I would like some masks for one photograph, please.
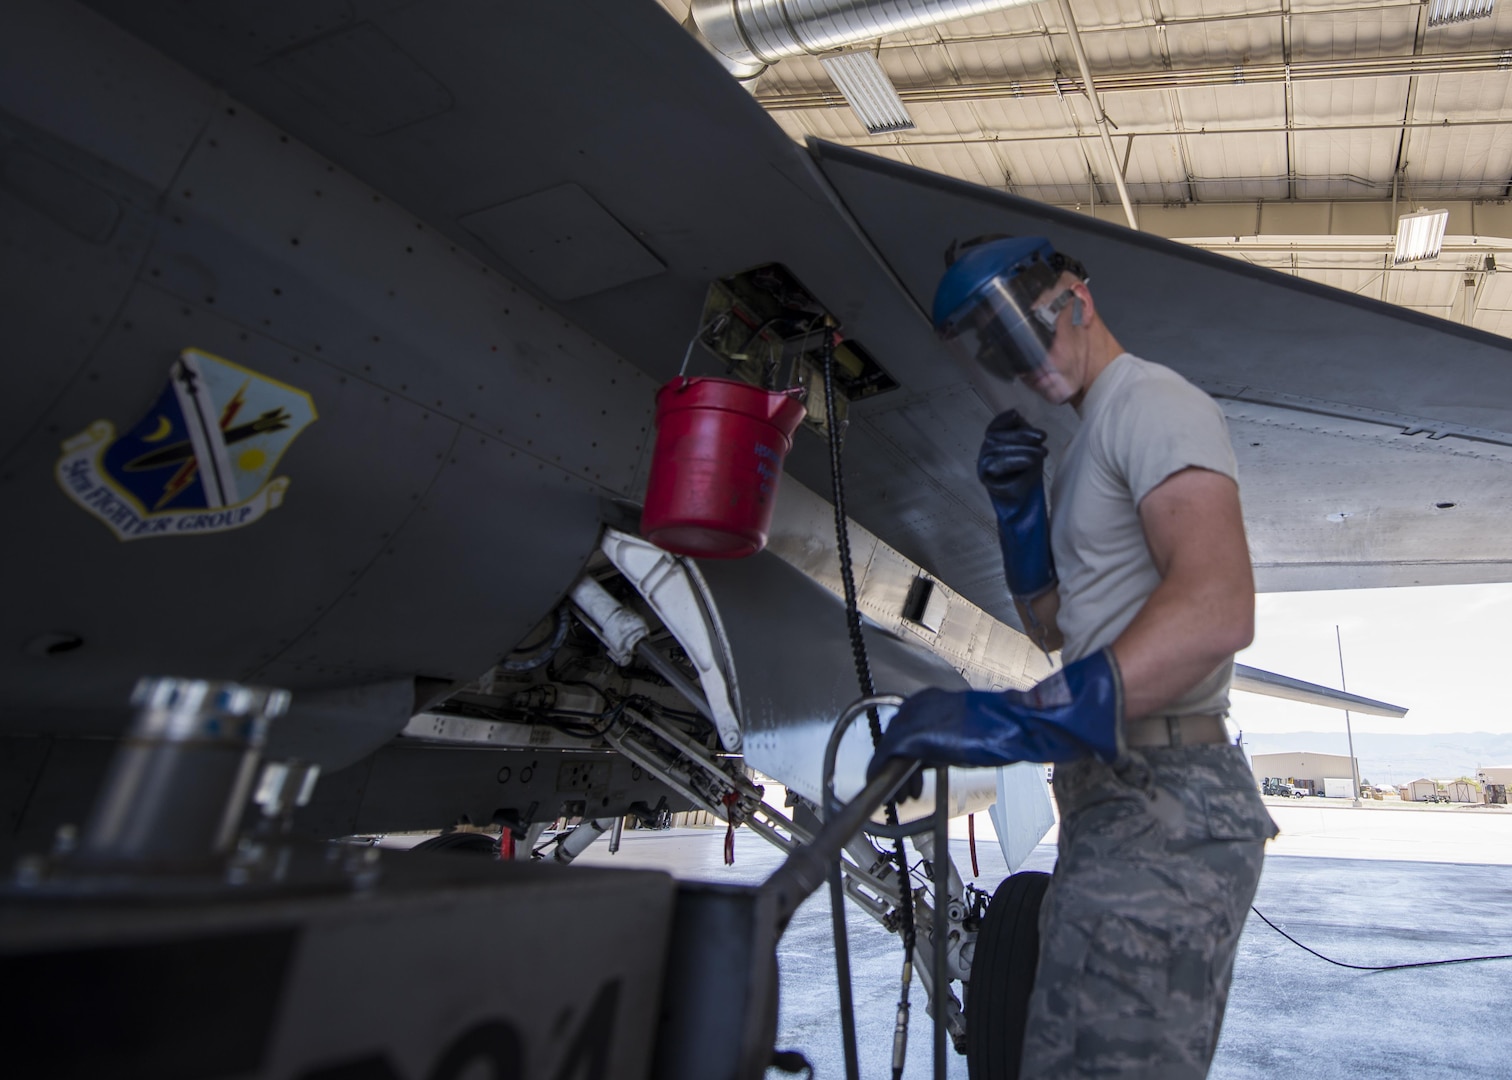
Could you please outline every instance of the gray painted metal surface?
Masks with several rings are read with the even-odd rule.
[[[843,610],[836,597],[774,556],[762,553],[738,564],[708,562],[701,569],[726,625],[745,712],[745,760],[814,802],[821,801],[821,759],[832,728],[847,706],[860,697]],[[905,694],[930,685],[964,689],[967,684],[958,671],[920,645],[903,641],[873,626],[863,626],[873,679],[879,692]],[[863,722],[842,743],[837,760],[836,791],[843,800],[860,790],[872,744]]]
[[[519,11],[471,1],[364,13],[429,72],[443,75],[456,103],[451,110],[376,137],[358,135],[329,113],[311,107],[265,70],[259,39],[212,31],[171,5],[99,5],[101,10],[206,76],[496,269],[509,265],[464,226],[470,214],[571,183],[581,188],[667,267],[665,273],[555,305],[559,311],[659,382],[675,373],[698,320],[709,279],[775,260],[789,267],[906,388],[852,408],[851,459],[859,504],[887,507],[887,514],[860,514],[884,539],[931,568],[985,581],[995,575],[998,559],[983,500],[975,489],[952,493],[912,462],[910,452],[872,435],[864,418],[952,384],[964,390],[972,426],[984,411],[907,299],[839,216],[809,160],[674,22],[652,4],[602,4],[590,11],[547,5]],[[811,434],[799,436],[789,469],[820,491],[828,468],[822,442]],[[965,506],[978,518],[958,530],[925,529],[924,523],[966,519]],[[994,598],[990,609],[1005,617],[1008,605]]]
[[[17,573],[0,624],[18,645],[58,632],[83,641],[71,654],[6,651],[3,667],[11,728],[46,727],[37,707],[88,707],[74,724],[108,732],[121,722],[126,689],[142,671],[190,671],[330,692],[391,685],[396,678],[471,679],[509,649],[562,595],[597,542],[600,499],[635,489],[645,448],[653,384],[599,342],[353,177],[95,15],[66,5],[19,5],[6,11],[7,78],[0,86],[0,139],[5,165],[0,204],[7,235],[5,325],[16,355],[29,358],[8,374],[2,486],[27,523],[7,533],[2,556]],[[52,474],[62,440],[105,418],[123,431],[150,409],[178,352],[192,345],[309,395],[319,415],[277,465],[291,480],[285,501],[252,526],[215,535],[120,541],[63,496]],[[63,86],[37,55],[97,59]],[[373,747],[358,731],[348,743],[307,752],[334,765]],[[355,700],[353,716],[370,717],[381,740],[404,720]]]
[[[1243,691],[1330,707],[1345,709],[1361,714],[1400,718],[1407,714],[1406,708],[1311,683],[1240,664],[1235,664],[1233,687]]]
[[[393,678],[385,681],[302,692],[270,733],[266,757],[272,760],[294,760],[317,763],[327,772],[350,765],[392,739],[410,719],[418,703],[414,678]]]
[[[852,406],[846,453],[851,514],[879,541],[874,590],[890,606],[918,567],[979,609],[974,627],[943,625],[935,637],[970,656],[1013,623],[986,501],[971,474],[975,435],[1013,393],[970,383],[920,317],[947,241],[1004,225],[1050,232],[1096,268],[1100,300],[1127,343],[1223,394],[1234,428],[1263,588],[1505,579],[1512,567],[1502,436],[1512,429],[1502,341],[853,154],[798,149],[681,29],[652,3],[512,6],[467,0],[425,4],[212,5],[104,1],[92,6],[17,2],[0,15],[0,258],[16,286],[0,310],[20,363],[7,371],[0,492],[25,520],[0,541],[0,558],[15,571],[0,627],[14,648],[0,655],[9,730],[115,731],[129,682],[146,670],[262,680],[351,702],[345,735],[309,753],[348,762],[397,730],[405,680],[438,685],[477,677],[557,604],[593,549],[606,505],[635,504],[644,481],[653,389],[680,364],[711,278],[775,261],[786,265],[902,385]],[[251,526],[215,534],[122,541],[58,490],[59,442],[106,418],[121,430],[149,414],[175,356],[191,344],[310,396],[318,413],[277,465],[290,482],[282,504]],[[579,264],[640,248],[664,270],[561,281],[507,259],[467,227],[474,214],[576,189],[620,229],[573,249]],[[833,715],[848,698],[776,665],[767,674],[792,683],[794,716]],[[824,443],[800,431],[788,471],[812,491],[829,490]],[[755,563],[717,571],[753,589],[763,573]],[[1033,414],[1064,441],[1071,423],[1041,410]],[[1445,438],[1401,434],[1402,419]],[[541,237],[565,238],[568,212]],[[915,673],[949,681],[943,662]]]
[[[953,667],[975,689],[1027,688],[1052,672],[1050,660],[1021,633],[1000,621],[865,529],[853,523],[848,528],[859,612],[875,627],[912,644],[922,646]],[[844,596],[838,553],[834,538],[833,505],[791,477],[783,480],[767,550],[840,599]],[[927,584],[929,599],[923,618],[936,620],[934,625],[907,616],[909,598],[922,578]],[[1000,594],[1006,591],[1000,571],[990,587]]]
[[[660,273],[665,269],[660,261],[577,184],[566,184],[461,217],[458,222],[554,300],[572,300]]]
[[[359,134],[338,110],[313,108],[267,70],[265,40],[208,28],[161,4],[103,4],[101,9],[192,65],[488,262],[497,259],[461,222],[472,213],[569,184],[577,184],[666,266],[666,272],[559,304],[559,309],[658,380],[676,370],[709,277],[776,259],[789,266],[903,384],[903,390],[856,405],[849,439],[853,514],[884,541],[940,576],[1002,621],[1013,621],[997,589],[998,562],[985,504],[969,475],[969,437],[1003,401],[997,390],[970,387],[918,317],[950,239],[1005,225],[1054,232],[1097,268],[1099,298],[1127,344],[1215,389],[1238,385],[1496,431],[1512,429],[1498,379],[1507,350],[1499,340],[1185,249],[850,154],[826,151],[825,169],[867,235],[854,235],[811,164],[673,21],[651,5],[605,5],[591,20],[578,11],[504,9],[459,1],[425,8],[365,8],[350,17],[375,25],[451,92],[452,107],[377,136]],[[1262,588],[1502,579],[1512,558],[1486,526],[1506,513],[1500,485],[1458,495],[1465,454],[1436,445],[1399,472],[1397,446],[1355,445],[1349,454],[1393,463],[1373,476],[1334,477],[1337,440],[1271,420],[1260,438],[1237,409],[1234,416]],[[822,445],[801,434],[789,470],[817,490],[824,489]],[[1344,483],[1360,508],[1324,506]],[[1343,529],[1328,529],[1335,512],[1351,514]],[[897,292],[890,272],[899,273],[911,295]],[[318,36],[305,26],[290,46]],[[479,136],[508,127],[508,140]],[[1457,502],[1448,518],[1434,504]]]
[[[1101,312],[1123,344],[1138,355],[1169,365],[1219,397],[1230,416],[1258,582],[1262,589],[1399,585],[1504,580],[1512,568],[1512,535],[1496,525],[1512,505],[1512,477],[1503,464],[1512,436],[1512,341],[992,191],[833,146],[816,144],[813,151],[856,220],[917,301],[927,305],[939,273],[939,253],[950,238],[988,233],[1044,234],[1090,269]],[[1051,435],[1061,446],[1074,428],[1074,416],[1060,415]],[[984,395],[1014,402],[1022,392],[981,383]],[[915,212],[898,214],[903,199]]]

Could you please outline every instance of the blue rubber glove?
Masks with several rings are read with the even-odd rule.
[[[1017,411],[1009,411],[997,416],[987,428],[977,463],[978,478],[987,490],[995,510],[1008,587],[1014,597],[1027,602],[1047,592],[1058,583],[1049,540],[1049,521],[1043,476],[1045,432],[1030,426]]]
[[[908,697],[889,723],[868,767],[868,781],[891,758],[917,759],[925,764],[971,767],[1004,765],[1022,761],[1065,762],[1092,756],[1111,763],[1121,754],[1122,687],[1120,674],[1111,649],[1104,649],[1075,662],[1026,691],[985,692],[926,689]]]

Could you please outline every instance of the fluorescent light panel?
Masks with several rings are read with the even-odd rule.
[[[1489,17],[1493,14],[1493,0],[1431,0],[1427,26],[1431,28],[1460,22]]]
[[[875,56],[870,51],[859,50],[821,56],[821,62],[836,85],[845,96],[853,111],[869,133],[879,134],[912,129],[915,125],[900,97]]]
[[[1426,210],[1400,216],[1395,241],[1394,264],[1436,259],[1440,255],[1448,219],[1448,210]]]

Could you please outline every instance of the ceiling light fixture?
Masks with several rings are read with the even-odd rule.
[[[1431,0],[1427,25],[1429,29],[1454,23],[1489,17],[1493,14],[1493,0]]]
[[[875,55],[864,49],[821,56],[821,62],[835,84],[845,96],[853,111],[870,134],[881,134],[912,129],[915,125],[900,97]]]
[[[1448,210],[1442,209],[1421,211],[1403,215],[1399,219],[1395,240],[1394,265],[1438,258],[1442,247],[1448,219]]]

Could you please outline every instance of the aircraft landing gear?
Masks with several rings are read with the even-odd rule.
[[[1035,975],[1039,946],[1038,918],[1041,904],[1051,878],[1047,873],[1019,872],[1003,880],[994,893],[979,931],[972,961],[972,977],[966,987],[966,1053],[970,1080],[1017,1080],[1029,998]]]

